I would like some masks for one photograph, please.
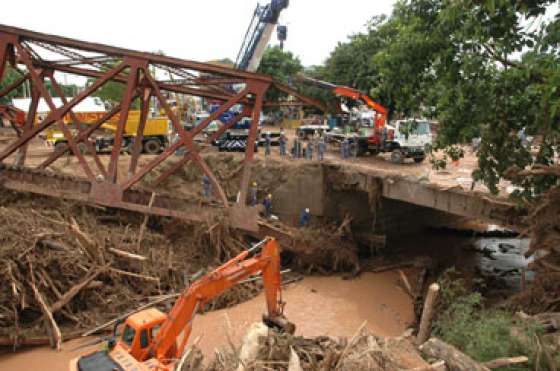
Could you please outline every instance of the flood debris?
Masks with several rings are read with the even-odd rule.
[[[202,269],[209,269],[224,260],[236,255],[245,248],[242,236],[224,226],[193,225],[173,222],[156,230],[144,227],[142,240],[138,239],[138,232],[144,225],[142,215],[82,206],[61,200],[3,192],[0,210],[0,280],[6,283],[0,290],[0,344],[12,344],[41,343],[45,338],[54,340],[56,344],[74,334],[77,330],[90,328],[168,293],[180,292],[188,283],[191,276]],[[256,295],[260,290],[260,282],[252,281],[237,286],[212,302],[207,309],[223,308],[238,303]],[[174,233],[179,228],[183,233]]]
[[[407,335],[393,338],[386,338],[373,335],[366,327],[364,323],[350,339],[324,336],[312,337],[305,337],[276,332],[258,324],[253,324],[246,335],[242,346],[238,348],[232,345],[216,351],[213,358],[205,366],[201,363],[197,363],[197,368],[183,368],[182,371],[193,370],[234,370],[243,371],[272,369],[277,370],[390,370],[400,370],[419,369],[430,366],[422,358]],[[201,354],[196,349],[192,354]]]
[[[357,248],[355,243],[350,235],[341,230],[337,224],[330,224],[317,227],[311,227],[293,230],[293,244],[284,249],[294,254],[295,258],[295,267],[304,272],[309,273],[317,272],[322,274],[326,274],[334,272],[352,272],[357,275],[360,271],[360,267]]]
[[[549,190],[532,208],[527,218],[528,227],[523,234],[531,238],[529,249],[525,254],[526,257],[534,256],[534,261],[527,267],[535,272],[535,277],[532,283],[521,292],[507,299],[505,303],[509,307],[517,309],[521,308],[529,314],[560,311],[560,217],[560,188],[556,187]]]

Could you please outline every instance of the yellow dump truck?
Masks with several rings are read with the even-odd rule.
[[[158,153],[168,145],[171,132],[171,126],[167,117],[149,117],[146,121],[142,143],[142,148],[145,153],[153,154]],[[131,148],[136,135],[140,119],[140,111],[129,111],[127,121],[124,128],[123,149],[127,150]],[[47,131],[46,135],[46,139],[49,144],[55,147],[68,144],[64,135],[55,125],[52,129]],[[98,153],[114,145],[114,135],[107,134],[89,137],[95,139],[95,147]],[[97,121],[105,112],[90,113],[76,114],[78,120],[83,124],[91,124]],[[102,131],[116,133],[119,120],[119,115],[117,114],[101,126]],[[64,117],[65,124],[72,124],[71,117]],[[76,132],[75,127],[71,131]]]

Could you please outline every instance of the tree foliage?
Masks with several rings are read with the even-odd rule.
[[[373,18],[364,32],[350,36],[347,42],[338,44],[322,67],[314,69],[325,80],[363,90],[391,110],[391,115],[430,117],[440,122],[436,149],[459,143],[467,143],[479,135],[482,139],[479,155],[479,170],[474,174],[477,180],[483,181],[493,191],[497,191],[496,184],[512,167],[523,168],[536,164],[552,164],[554,149],[558,146],[560,110],[559,84],[560,80],[559,45],[560,39],[560,19],[558,14],[545,16],[545,12],[554,0],[487,0],[474,2],[467,0],[401,0],[396,3],[390,16]],[[514,177],[514,183],[526,187],[520,196],[533,197],[556,183],[556,177],[542,176]],[[538,155],[532,155],[519,139],[518,132],[524,128],[526,133],[542,141]]]
[[[293,55],[291,52],[282,50],[279,46],[273,46],[266,49],[264,53],[257,72],[260,73],[270,75],[275,79],[286,84],[291,84],[295,76],[303,70],[303,67],[298,57]],[[268,90],[266,97],[267,100],[277,100],[281,95],[281,93],[273,90]]]
[[[16,81],[20,76],[18,72],[8,65],[5,71],[4,70],[4,75],[2,79],[0,79],[0,89],[4,88]],[[23,88],[21,85],[16,89],[12,90],[10,93],[0,97],[0,104],[9,104],[12,98],[19,96],[23,96]]]
[[[4,88],[18,80],[22,75],[12,67],[8,65],[0,82],[0,90]],[[10,104],[12,99],[18,97],[24,97],[24,88],[23,84],[18,87],[0,98],[0,104]],[[58,84],[63,93],[67,97],[71,97],[76,95],[79,89],[77,85],[73,84],[63,84],[58,81]],[[58,94],[53,90],[52,83],[49,79],[45,79],[44,82],[45,87],[49,93],[53,97],[58,97]]]

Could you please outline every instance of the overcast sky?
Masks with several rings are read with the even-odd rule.
[[[91,1],[69,0],[14,0],[2,2],[2,10],[0,14],[0,23],[46,33],[145,51],[162,51],[168,55],[181,58],[203,61],[228,57],[234,61],[256,4],[257,0],[166,0],[155,1],[137,0],[99,0]],[[305,66],[322,63],[339,41],[344,41],[347,35],[364,30],[366,22],[374,15],[389,14],[394,0],[347,0],[343,1],[299,0],[290,0],[290,5],[282,14],[280,22],[288,26],[288,38],[284,48],[298,55]],[[277,44],[275,34],[270,44]],[[260,0],[265,3],[271,0]]]

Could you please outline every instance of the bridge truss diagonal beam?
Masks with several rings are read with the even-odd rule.
[[[36,173],[51,166],[67,152],[74,155],[84,176],[67,190],[49,189],[49,182],[42,176],[25,176],[0,164],[0,179],[7,181],[12,189],[21,189],[109,206],[164,215],[179,216],[184,219],[200,220],[204,217],[226,213],[232,226],[252,230],[257,228],[256,209],[246,206],[246,196],[250,177],[254,146],[248,145],[246,150],[240,195],[236,200],[229,200],[213,171],[201,155],[201,146],[195,142],[195,137],[228,110],[238,111],[230,121],[222,124],[217,133],[207,139],[207,143],[212,141],[243,117],[251,118],[248,143],[254,143],[257,138],[260,112],[266,106],[310,106],[325,111],[320,103],[302,95],[288,86],[275,81],[269,76],[235,69],[220,65],[192,61],[51,35],[0,25],[0,83],[10,69],[20,72],[20,77],[0,90],[0,98],[5,97],[24,83],[29,83],[36,97],[30,106],[31,114],[22,128],[14,127],[18,134],[13,141],[0,148],[0,163],[5,162],[20,153],[18,166],[27,168],[25,152],[31,140],[45,136],[47,131],[56,126],[63,135],[67,146],[57,146],[37,167]],[[199,200],[186,200],[181,210],[161,199],[148,208],[140,182],[157,167],[165,166],[150,190],[157,190],[157,186],[176,171],[190,164],[197,166],[211,180],[219,203],[211,203],[201,207]],[[169,144],[159,155],[151,155],[146,160],[142,152],[142,141],[153,98],[157,102],[169,124],[170,136],[177,133],[178,141],[167,140]],[[204,98],[218,105],[218,109],[193,129],[187,130],[169,102],[171,94]],[[93,122],[80,123],[75,111],[76,106],[110,83],[122,84],[124,93],[103,115]],[[60,74],[88,78],[88,83],[84,89],[73,97],[65,97],[58,78]],[[94,135],[102,130],[110,130],[113,146],[109,157],[97,156]],[[126,133],[125,127],[131,110],[137,101],[140,108],[139,123],[133,134]],[[269,89],[276,89],[282,93],[283,101],[267,102],[265,96]],[[35,119],[39,97],[47,104],[49,111],[40,119]],[[187,153],[176,162],[169,164],[169,158],[182,146]],[[120,156],[128,142],[131,156]],[[120,171],[122,162],[128,160],[127,171]],[[69,183],[65,181],[52,181],[59,187]],[[55,106],[55,95],[62,103]],[[8,105],[1,112],[11,112]],[[75,125],[78,130],[71,129],[69,123]],[[48,87],[45,78],[50,79]]]

